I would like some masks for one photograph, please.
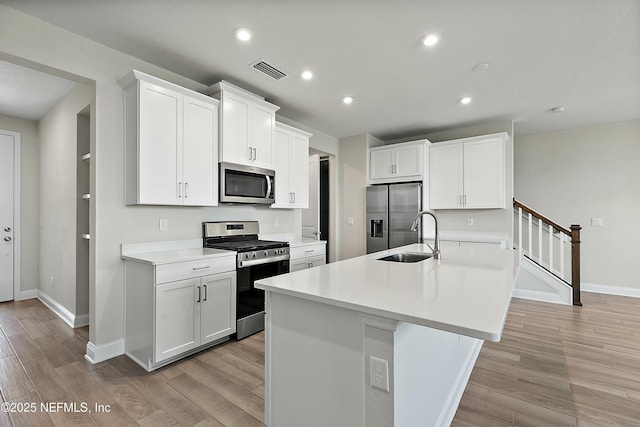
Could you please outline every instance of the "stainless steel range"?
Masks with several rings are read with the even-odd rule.
[[[258,240],[259,226],[258,221],[248,221],[244,222],[203,222],[203,241],[204,247],[237,251],[237,266],[236,270],[237,282],[236,314],[237,320],[237,329],[234,339],[241,339],[260,331],[264,329],[264,291],[254,287],[254,281],[289,272],[289,246],[286,242]]]

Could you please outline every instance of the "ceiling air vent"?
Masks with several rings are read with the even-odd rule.
[[[289,75],[284,71],[273,65],[267,62],[263,59],[261,59],[249,65],[251,67],[260,72],[275,80],[281,79]]]

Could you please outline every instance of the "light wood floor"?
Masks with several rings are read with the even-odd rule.
[[[88,328],[71,329],[37,300],[0,303],[0,399],[13,404],[36,403],[36,411],[29,413],[0,413],[0,426],[136,425],[145,426],[264,426],[264,337],[261,333],[239,342],[231,342],[201,353],[149,374],[123,355],[93,366],[84,360],[85,347],[88,337]],[[640,299],[583,293],[584,306],[580,308],[517,300],[511,306],[502,341],[498,343],[485,343],[452,426],[640,426]],[[59,402],[76,403],[78,412],[41,410],[40,402],[51,404]],[[94,404],[109,405],[109,412],[96,412]],[[82,412],[81,403],[85,403],[92,413]]]

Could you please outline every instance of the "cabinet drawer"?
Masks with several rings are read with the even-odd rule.
[[[307,245],[295,247],[290,248],[290,258],[295,260],[302,258],[325,254],[326,252],[325,244],[323,243],[321,244]]]
[[[225,272],[235,271],[236,263],[236,257],[235,256],[228,256],[212,258],[204,258],[200,260],[180,262],[167,264],[157,265],[155,283],[157,284],[198,277]]]

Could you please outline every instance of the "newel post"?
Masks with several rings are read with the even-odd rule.
[[[570,228],[571,229],[572,259],[572,277],[573,299],[573,305],[582,306],[580,299],[580,286],[581,282],[580,273],[580,234],[581,226],[573,224]]]

